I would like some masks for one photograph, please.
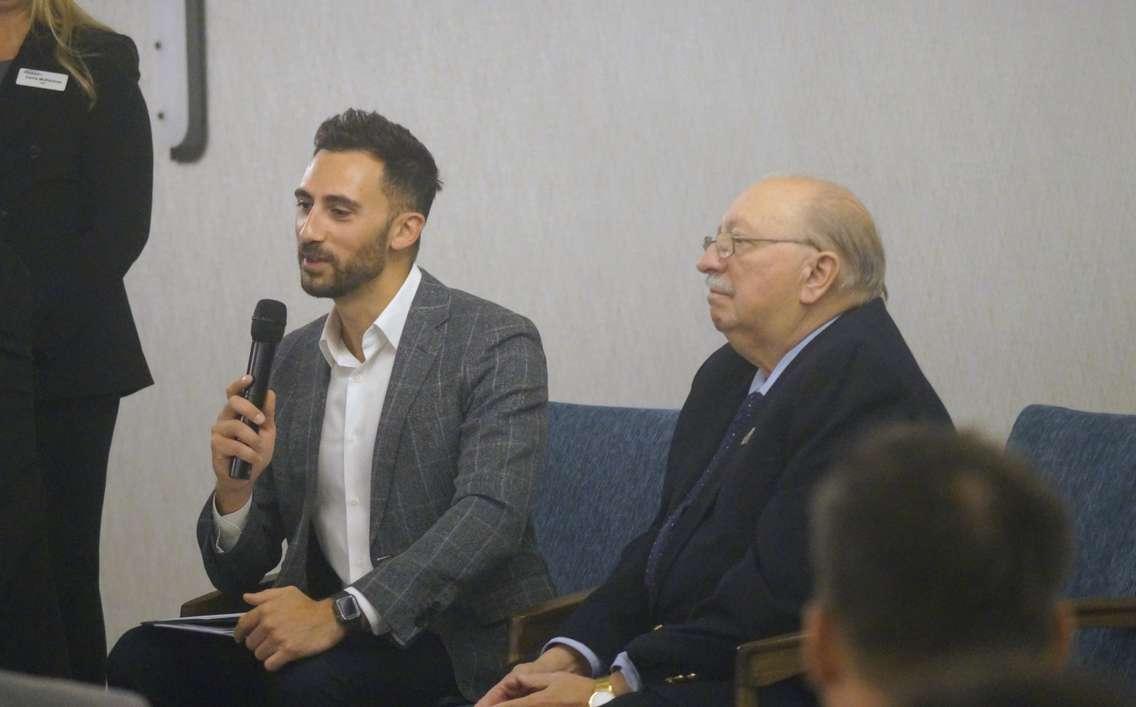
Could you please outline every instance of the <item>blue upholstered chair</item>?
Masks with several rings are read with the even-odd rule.
[[[669,447],[678,414],[676,410],[596,406],[552,402],[549,406],[549,436],[547,461],[538,481],[533,521],[538,546],[546,561],[557,598],[529,610],[511,620],[509,661],[529,660],[588,591],[601,583],[613,568],[624,545],[648,527],[658,509]]]
[[[1033,404],[1024,409],[1013,426],[1007,445],[1030,459],[1066,499],[1073,516],[1077,547],[1075,565],[1066,593],[1073,601],[1078,627],[1074,663],[1126,679],[1131,686],[1136,683],[1136,581],[1136,415],[1091,413]],[[737,707],[758,707],[757,689],[799,674],[804,670],[800,658],[800,632],[746,643],[739,648],[735,681]]]
[[[1073,661],[1086,667],[1119,676],[1136,685],[1136,612],[1131,611],[1136,601],[1136,415],[1092,413],[1035,404],[1022,410],[1011,432],[1007,445],[1028,457],[1065,498],[1072,514],[1076,540],[1076,559],[1066,594],[1078,601],[1080,624]]]
[[[622,547],[648,527],[658,509],[669,447],[678,411],[554,403],[549,405],[549,440],[547,462],[539,478],[533,519],[538,545],[547,563],[554,587],[563,595],[600,585],[613,568]]]

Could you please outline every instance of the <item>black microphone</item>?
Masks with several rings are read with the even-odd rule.
[[[252,376],[252,382],[241,395],[259,409],[263,407],[268,390],[272,363],[277,343],[281,341],[286,327],[287,311],[286,306],[281,302],[269,299],[262,299],[257,304],[252,318],[251,329],[252,343],[246,373]],[[249,479],[251,472],[251,464],[237,457],[233,457],[229,473],[230,477],[236,479]],[[241,421],[256,430],[257,426],[242,416]]]

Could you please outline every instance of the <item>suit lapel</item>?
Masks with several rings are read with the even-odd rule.
[[[304,492],[301,516],[295,538],[291,538],[286,562],[288,566],[281,569],[281,577],[297,578],[297,585],[306,588],[308,576],[307,561],[312,530],[312,521],[316,512],[319,452],[328,387],[330,379],[330,368],[320,352],[318,340],[322,327],[315,327],[315,340],[298,344],[301,363],[296,369],[297,379],[291,387],[290,399],[286,403],[290,409],[288,438],[295,441],[289,446],[288,453],[291,458],[291,465],[299,464],[303,474]],[[288,483],[284,478],[277,482]]]
[[[714,508],[724,483],[737,472],[739,465],[744,467],[743,474],[749,473],[753,466],[752,459],[763,443],[761,433],[765,426],[764,420],[768,409],[768,402],[760,403],[750,422],[745,427],[737,447],[711,471],[711,475],[704,487],[679,519],[660,557],[656,577],[656,590],[664,584],[664,578],[696,531]],[[721,443],[740,404],[740,400],[737,405],[733,405],[728,419],[722,428],[714,452]],[[748,392],[749,379],[742,394],[742,401]],[[754,431],[749,440],[744,438],[751,427]],[[658,600],[657,591],[652,600]],[[704,467],[710,463],[708,458]]]
[[[57,63],[51,53],[50,43],[38,36],[33,28],[29,33],[0,85],[0,141],[7,142],[25,133],[24,127],[44,110],[57,110],[64,97],[62,93],[46,89],[16,85],[18,74],[22,68],[36,69],[58,73],[67,73]],[[77,84],[74,77],[69,77],[66,91],[72,91]]]
[[[674,486],[665,490],[665,497],[668,512],[674,509],[685,497],[709,464],[727,431],[730,423],[747,393],[756,369],[731,350],[727,359],[722,362],[722,373],[711,378],[706,388],[693,403],[683,411],[684,430],[676,430],[674,439],[690,439],[694,441],[688,449],[672,450],[667,481]]]
[[[395,358],[376,437],[372,463],[371,526],[370,542],[373,548],[382,521],[396,468],[397,452],[409,409],[419,394],[427,375],[434,366],[442,344],[443,334],[441,326],[449,317],[450,297],[448,289],[423,269],[421,283],[411,306]]]

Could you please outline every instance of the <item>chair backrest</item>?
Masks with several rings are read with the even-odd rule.
[[[1076,541],[1076,557],[1067,592],[1070,597],[1130,597],[1136,595],[1136,416],[1085,412],[1051,406],[1031,405],[1022,410],[1011,431],[1008,446],[1029,457],[1064,497],[1071,511]],[[1117,674],[1136,685],[1136,630],[1088,629],[1079,631],[1074,661],[1091,668]]]
[[[596,406],[552,402],[549,406],[549,437],[547,462],[539,480],[533,519],[538,546],[547,561],[552,583],[561,595],[599,585],[612,570],[624,545],[648,527],[658,510],[668,451],[678,412],[673,410]]]

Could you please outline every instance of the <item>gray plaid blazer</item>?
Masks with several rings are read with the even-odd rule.
[[[490,302],[446,287],[426,272],[410,309],[386,395],[373,454],[370,549],[374,569],[353,584],[378,610],[396,643],[404,646],[425,629],[438,633],[450,653],[459,686],[466,697],[474,700],[501,675],[506,646],[506,617],[553,594],[544,563],[537,552],[529,519],[537,474],[545,456],[547,387],[546,364],[538,332],[529,320]],[[289,334],[278,347],[272,374],[278,432],[272,464],[256,482],[251,510],[238,543],[227,553],[217,553],[210,497],[199,518],[197,532],[206,570],[215,587],[230,595],[251,590],[280,559],[283,539],[288,544],[276,586],[294,585],[311,595],[324,595],[313,556],[323,559],[312,531],[319,444],[330,370],[318,348],[324,317]]]

